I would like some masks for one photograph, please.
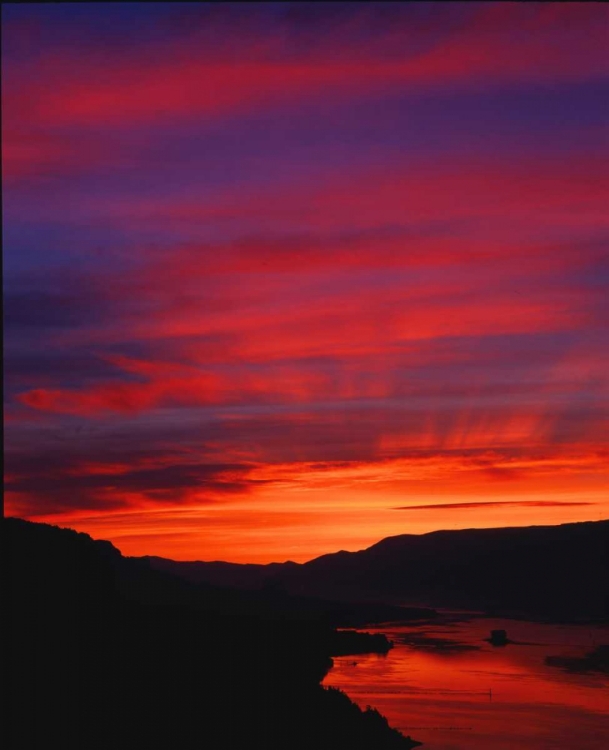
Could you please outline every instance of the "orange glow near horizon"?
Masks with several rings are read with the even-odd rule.
[[[422,534],[439,529],[501,527],[519,525],[554,525],[609,517],[607,455],[592,454],[554,458],[502,459],[489,453],[475,458],[458,456],[449,459],[433,456],[408,460],[392,459],[377,463],[329,466],[306,463],[262,466],[251,471],[250,478],[262,486],[244,496],[198,505],[195,492],[184,507],[151,507],[144,497],[135,494],[125,499],[132,509],[127,511],[62,513],[60,517],[38,514],[32,520],[57,523],[112,541],[126,556],[157,555],[178,560],[223,560],[242,563],[301,562],[341,549],[354,551],[370,546],[384,537],[402,533]],[[19,511],[19,499],[8,497],[7,507]],[[114,470],[119,475],[126,469],[118,465]],[[586,482],[587,492],[581,492],[582,478]]]

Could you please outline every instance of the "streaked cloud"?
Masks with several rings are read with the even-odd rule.
[[[467,524],[496,526],[594,519],[607,514],[609,406],[607,167],[607,11],[602,4],[470,3],[260,4],[249,7],[161,3],[69,6],[3,6],[3,213],[6,507],[9,513],[68,523],[121,541],[130,552],[244,559],[302,559],[336,549],[364,547],[387,535]]]
[[[430,505],[408,506],[397,507],[393,510],[445,510],[478,509],[491,506],[528,507],[571,507],[593,505],[594,503],[582,501],[581,502],[575,501],[571,502],[567,501],[530,501],[522,500],[520,501],[484,501],[468,503],[450,503]]]

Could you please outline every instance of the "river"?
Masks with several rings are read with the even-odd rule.
[[[439,622],[405,626],[389,625],[365,630],[384,633],[396,644],[387,655],[372,654],[335,658],[333,667],[324,680],[324,685],[340,688],[362,707],[369,705],[379,710],[389,721],[390,725],[424,743],[425,750],[561,750],[606,750],[609,746],[609,680],[606,674],[595,672],[575,672],[547,664],[546,656],[580,657],[600,644],[609,644],[609,628],[550,624],[472,617],[445,613]],[[487,642],[491,629],[505,629],[511,642],[504,646],[494,646]]]

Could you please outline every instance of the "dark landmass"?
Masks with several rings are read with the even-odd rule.
[[[600,672],[605,674],[609,674],[609,645],[600,645],[592,651],[588,653],[583,657],[572,657],[550,656],[546,657],[545,662],[550,666],[558,667],[570,672],[580,673],[595,672]]]
[[[213,582],[251,589],[274,587],[293,594],[322,597],[334,600],[416,604],[422,606],[480,610],[491,616],[531,618],[559,622],[609,622],[609,520],[550,526],[439,531],[421,535],[403,535],[387,538],[367,549],[357,552],[339,552],[323,556],[301,565],[291,562],[282,564],[238,566],[234,564],[197,562],[183,563],[148,557],[151,567],[173,572],[190,580]]]
[[[332,655],[387,649],[388,641],[382,637],[336,632],[328,623],[327,611],[312,611],[306,619],[299,617],[304,603],[268,591],[244,597],[238,592],[190,582],[151,568],[145,561],[123,557],[113,545],[70,530],[13,519],[3,519],[4,549],[7,560],[7,627],[4,640],[5,671],[8,694],[4,726],[4,746],[16,750],[51,747],[67,750],[131,750],[138,746],[153,750],[201,750],[234,750],[247,747],[305,750],[405,750],[418,744],[391,728],[376,710],[361,711],[345,694],[319,685],[332,663]]]
[[[298,585],[292,585],[291,574],[298,578],[301,566],[295,563],[261,565],[214,562],[179,562],[159,557],[148,556],[139,558],[131,558],[154,570],[169,574],[201,586],[213,587],[226,604],[231,598],[239,608],[246,600],[268,609],[279,608],[282,612],[288,607],[294,615],[323,619],[329,624],[339,627],[362,627],[371,623],[433,621],[439,614],[431,607],[408,607],[380,601],[374,595],[361,602],[355,599],[351,601],[338,590],[334,598],[317,594],[314,586],[309,587],[308,592],[303,595],[304,588]]]
[[[372,651],[386,653],[392,644],[383,636],[335,630],[384,621],[428,623],[437,615],[430,605],[483,611],[492,616],[532,617],[556,621],[603,622],[609,619],[607,596],[609,521],[527,528],[471,530],[391,537],[361,552],[328,554],[303,565],[292,563],[252,566],[217,563],[180,563],[159,558],[124,558],[113,545],[67,529],[6,518],[3,524],[7,571],[8,627],[4,653],[10,689],[4,745],[18,750],[57,744],[66,750],[130,750],[134,747],[225,750],[248,746],[326,750],[415,747],[415,743],[393,730],[376,710],[362,711],[343,694],[319,685],[335,657]],[[548,664],[575,671],[607,671],[607,645],[580,659],[548,656]],[[455,652],[463,644],[418,636],[419,644]],[[402,607],[404,601],[421,606]]]
[[[388,639],[384,634],[378,633],[372,634],[349,630],[335,631],[335,640],[333,640],[331,647],[333,656],[338,656],[371,653],[387,653],[393,646],[393,642]]]
[[[418,634],[409,634],[400,638],[401,642],[407,645],[419,648],[428,648],[433,651],[450,652],[458,652],[479,650],[479,647],[471,644],[467,644],[451,639],[435,637],[416,633]]]

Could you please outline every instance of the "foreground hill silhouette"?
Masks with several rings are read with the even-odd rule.
[[[69,750],[198,749],[229,750],[250,747],[312,750],[407,749],[417,744],[389,727],[377,711],[362,711],[340,692],[320,686],[333,654],[386,649],[389,644],[382,638],[366,642],[366,636],[337,634],[315,607],[308,619],[296,616],[287,596],[282,606],[276,597],[248,595],[197,585],[151,569],[146,561],[125,558],[110,544],[70,530],[13,519],[3,519],[3,530],[7,569],[8,627],[3,644],[9,697],[4,746],[14,750],[53,747]]]
[[[495,615],[533,617],[559,621],[609,620],[609,520],[550,526],[439,531],[421,535],[402,535],[387,538],[362,551],[328,554],[304,564],[238,565],[227,563],[183,563],[149,557],[151,566],[176,573],[190,580],[214,582],[243,588],[276,587],[294,593],[342,599],[368,600],[481,610]]]

